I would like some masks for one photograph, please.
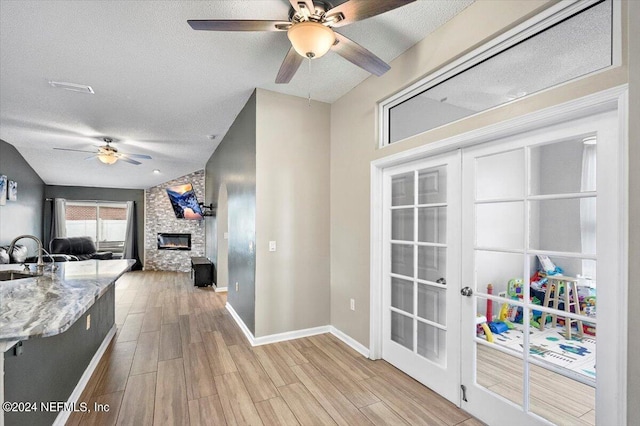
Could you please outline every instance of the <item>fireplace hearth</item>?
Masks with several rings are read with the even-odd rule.
[[[157,238],[157,246],[158,250],[191,250],[191,234],[185,233],[158,233]]]

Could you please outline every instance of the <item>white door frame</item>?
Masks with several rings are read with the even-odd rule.
[[[619,233],[620,237],[620,251],[622,255],[618,261],[618,273],[622,279],[615,318],[608,319],[619,324],[620,330],[617,347],[617,363],[619,367],[617,380],[618,392],[611,401],[612,409],[616,410],[620,420],[617,424],[626,424],[627,331],[628,253],[628,87],[627,84],[528,114],[446,139],[424,145],[382,158],[371,162],[370,296],[370,339],[369,358],[380,359],[382,354],[382,324],[383,244],[383,172],[386,168],[432,156],[456,149],[463,148],[537,129],[600,112],[609,111],[617,111],[619,133],[621,141],[619,153],[622,157],[620,163],[625,166],[611,173],[618,173],[617,180],[620,184],[621,212]]]

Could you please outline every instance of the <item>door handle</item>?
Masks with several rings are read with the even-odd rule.
[[[461,294],[461,295],[469,297],[472,296],[473,292],[473,291],[469,286],[462,288],[460,292]]]

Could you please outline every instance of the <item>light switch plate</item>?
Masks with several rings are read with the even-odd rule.
[[[271,252],[275,252],[276,250],[276,241],[269,241],[269,251]]]
[[[228,232],[224,232],[223,237],[225,240],[228,240],[229,236],[229,233]]]

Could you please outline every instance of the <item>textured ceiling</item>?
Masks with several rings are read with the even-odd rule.
[[[305,63],[289,85],[275,85],[274,79],[290,44],[284,32],[243,33],[193,31],[187,23],[187,19],[286,19],[289,8],[287,0],[243,1],[0,1],[0,139],[14,145],[47,184],[131,188],[146,188],[202,168],[255,87],[306,97],[311,83],[312,99],[332,103],[368,77],[367,73],[332,52],[312,62],[311,80]],[[473,0],[419,0],[397,10],[343,27],[340,31],[388,62],[393,59],[468,6]],[[95,160],[84,161],[89,154],[53,150],[54,147],[91,150],[101,142],[95,138],[106,135],[118,139],[120,152],[146,154],[154,158],[138,166],[120,162],[108,167]],[[50,80],[90,85],[95,91],[94,96],[55,89],[47,84]],[[162,174],[152,174],[153,169],[160,169]],[[207,136],[217,135],[213,142]]]

